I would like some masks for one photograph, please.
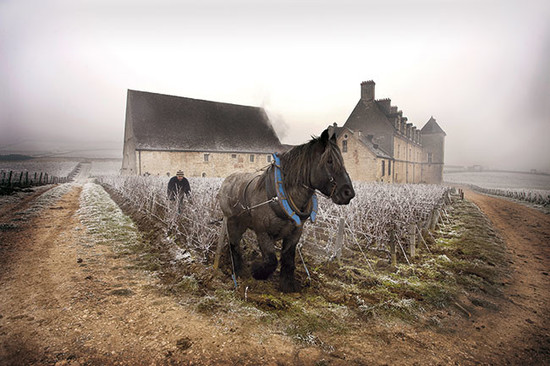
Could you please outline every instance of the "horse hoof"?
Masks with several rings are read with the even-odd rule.
[[[282,292],[285,293],[290,293],[299,292],[300,290],[300,285],[295,281],[285,281],[280,283],[280,287]]]
[[[257,262],[256,262],[252,264],[252,275],[254,279],[259,280],[266,280],[270,277],[269,276],[274,272],[264,266],[263,263]]]

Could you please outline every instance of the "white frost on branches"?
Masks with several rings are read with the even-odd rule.
[[[349,205],[339,206],[324,198],[319,199],[318,221],[314,224],[308,222],[305,226],[301,242],[308,251],[315,254],[319,260],[326,260],[334,257],[337,228],[340,218],[345,218],[345,246],[359,246],[362,251],[372,250],[387,252],[389,243],[392,238],[400,242],[409,232],[411,225],[423,225],[433,210],[442,206],[449,187],[435,185],[366,183],[354,182],[356,196]],[[99,182],[114,189],[136,208],[163,223],[168,237],[174,237],[181,249],[180,254],[191,250],[195,259],[206,261],[215,248],[221,228],[219,224],[222,215],[217,198],[217,194],[223,180],[218,178],[189,178],[192,193],[190,197],[184,197],[182,206],[179,213],[175,203],[167,199],[166,193],[168,177],[140,176],[104,176],[97,178]]]

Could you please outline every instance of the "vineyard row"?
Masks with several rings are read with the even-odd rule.
[[[392,185],[377,183],[354,183],[356,196],[349,205],[339,206],[324,198],[319,198],[319,212],[317,222],[306,224],[299,246],[304,246],[319,262],[341,257],[344,249],[351,249],[355,252],[360,251],[367,261],[367,252],[385,256],[394,263],[398,254],[407,261],[415,254],[415,248],[417,241],[427,246],[423,239],[435,225],[446,217],[445,205],[451,202],[451,188],[434,185]],[[166,177],[116,176],[98,177],[99,183],[117,192],[137,210],[154,218],[162,223],[166,229],[166,237],[172,241],[175,247],[174,256],[180,256],[184,253],[189,253],[197,260],[204,262],[211,261],[221,230],[220,222],[222,215],[216,195],[223,180],[214,178],[189,178],[193,193],[184,199],[180,213],[175,204],[166,198],[167,181]],[[249,241],[255,239],[249,231],[242,240]]]

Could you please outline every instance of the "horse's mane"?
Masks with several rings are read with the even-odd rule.
[[[319,154],[319,150],[315,151],[319,144],[322,144],[319,137],[313,137],[310,141],[301,145],[296,146],[285,153],[281,154],[281,163],[283,167],[283,171],[287,185],[303,185],[310,186],[311,184],[309,180],[311,176],[311,170],[314,164],[315,154]],[[331,151],[334,163],[343,167],[343,161],[340,154],[338,152],[338,146],[332,140],[328,139],[327,142],[327,146]]]

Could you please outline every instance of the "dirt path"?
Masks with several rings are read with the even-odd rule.
[[[144,276],[144,272],[132,270],[132,265],[105,246],[86,245],[86,236],[78,218],[80,186],[74,186],[67,194],[20,230],[5,231],[0,233],[1,244],[12,248],[2,253],[10,257],[1,270],[0,305],[0,365],[42,364],[71,365],[91,364],[96,365],[125,364],[130,365],[169,364],[201,364],[206,356],[210,364],[247,364],[247,353],[255,354],[254,361],[272,365],[274,359],[291,360],[293,347],[277,335],[253,337],[246,330],[223,321],[215,322],[209,321],[177,304],[173,299],[160,295],[153,287],[155,280]],[[250,340],[241,343],[237,350],[233,345],[241,336]],[[270,352],[269,360],[265,352],[268,347],[281,351]]]
[[[505,281],[504,299],[498,312],[488,312],[474,321],[474,325],[483,331],[478,332],[479,344],[483,344],[481,350],[487,354],[486,360],[498,364],[505,360],[513,364],[550,364],[550,291],[550,216],[535,209],[507,200],[483,195],[466,190],[466,199],[472,201],[487,215],[506,243],[510,266],[509,279]]]
[[[425,328],[417,329],[410,325],[369,324],[363,332],[351,334],[331,356],[313,347],[300,347],[289,338],[238,314],[223,314],[217,320],[197,313],[158,292],[155,287],[156,280],[135,269],[129,257],[119,255],[106,245],[92,245],[79,219],[81,184],[69,185],[61,197],[42,209],[41,214],[0,232],[0,365],[36,364],[41,365],[160,365],[177,364],[222,365],[333,365],[496,364],[550,364],[549,320],[550,284],[548,277],[550,266],[550,216],[511,202],[467,192],[467,198],[474,202],[487,214],[506,241],[510,257],[511,272],[504,288],[505,293],[497,311],[484,308],[468,318],[464,316],[457,321],[457,329],[451,333],[441,334]],[[31,199],[23,200],[21,204],[2,207],[0,219],[5,220],[29,209],[36,195]]]

